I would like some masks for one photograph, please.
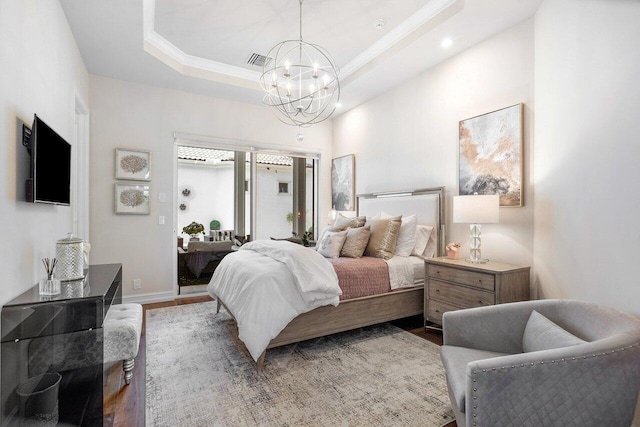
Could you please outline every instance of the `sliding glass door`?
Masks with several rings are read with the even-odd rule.
[[[178,185],[179,189],[178,232],[185,226],[193,221],[204,224],[206,235],[216,239],[238,236],[252,240],[276,238],[281,239],[290,237],[294,234],[300,236],[307,232],[314,237],[317,201],[317,159],[256,150],[234,149],[223,149],[178,145]]]

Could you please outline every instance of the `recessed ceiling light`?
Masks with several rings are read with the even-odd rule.
[[[336,108],[341,108],[342,106],[343,105],[339,102],[337,103],[336,104]]]
[[[375,29],[380,30],[386,25],[386,21],[383,19],[378,19],[372,22]]]
[[[450,47],[453,43],[453,40],[450,38],[448,37],[442,40],[441,45],[442,48],[446,48]]]

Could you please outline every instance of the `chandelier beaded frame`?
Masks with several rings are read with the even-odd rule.
[[[303,0],[299,0],[300,6],[300,38],[296,40],[286,40],[274,46],[266,56],[271,59],[265,62],[260,80],[261,86],[265,92],[263,103],[271,107],[278,119],[285,124],[306,127],[323,121],[329,118],[335,110],[340,97],[339,71],[327,50],[318,45],[305,42],[302,37],[302,6]]]

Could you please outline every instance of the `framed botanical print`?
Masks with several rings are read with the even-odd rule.
[[[459,122],[459,195],[472,195],[476,193],[480,195],[500,195],[500,207],[523,207],[523,104],[521,103],[478,116],[463,120]]]
[[[129,214],[150,215],[150,189],[149,185],[121,184],[115,184],[114,190],[115,200],[115,214]]]
[[[338,211],[355,211],[355,156],[352,154],[332,159],[331,187],[332,189],[332,208]]]
[[[151,152],[149,151],[115,148],[115,178],[118,179],[129,180],[150,181],[150,164]]]

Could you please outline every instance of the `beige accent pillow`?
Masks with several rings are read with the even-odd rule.
[[[367,225],[370,225],[371,235],[365,251],[365,255],[379,258],[388,259],[392,258],[396,247],[401,224],[401,216],[397,216],[389,219],[372,220],[368,221]]]
[[[338,258],[346,238],[347,230],[337,232],[325,231],[321,241],[318,242],[317,247],[317,251],[322,255],[327,258]]]
[[[333,225],[335,227],[341,227],[343,230],[347,228],[355,228],[364,226],[366,221],[366,217],[365,216],[349,218],[341,214],[339,214],[335,221]]]
[[[368,243],[371,233],[369,226],[354,228],[347,229],[347,236],[341,251],[340,256],[354,258],[361,258]]]
[[[402,217],[402,222],[394,255],[397,256],[406,257],[410,256],[415,246],[416,242],[417,217],[416,214]],[[384,219],[394,217],[386,212],[381,212],[381,218]]]

